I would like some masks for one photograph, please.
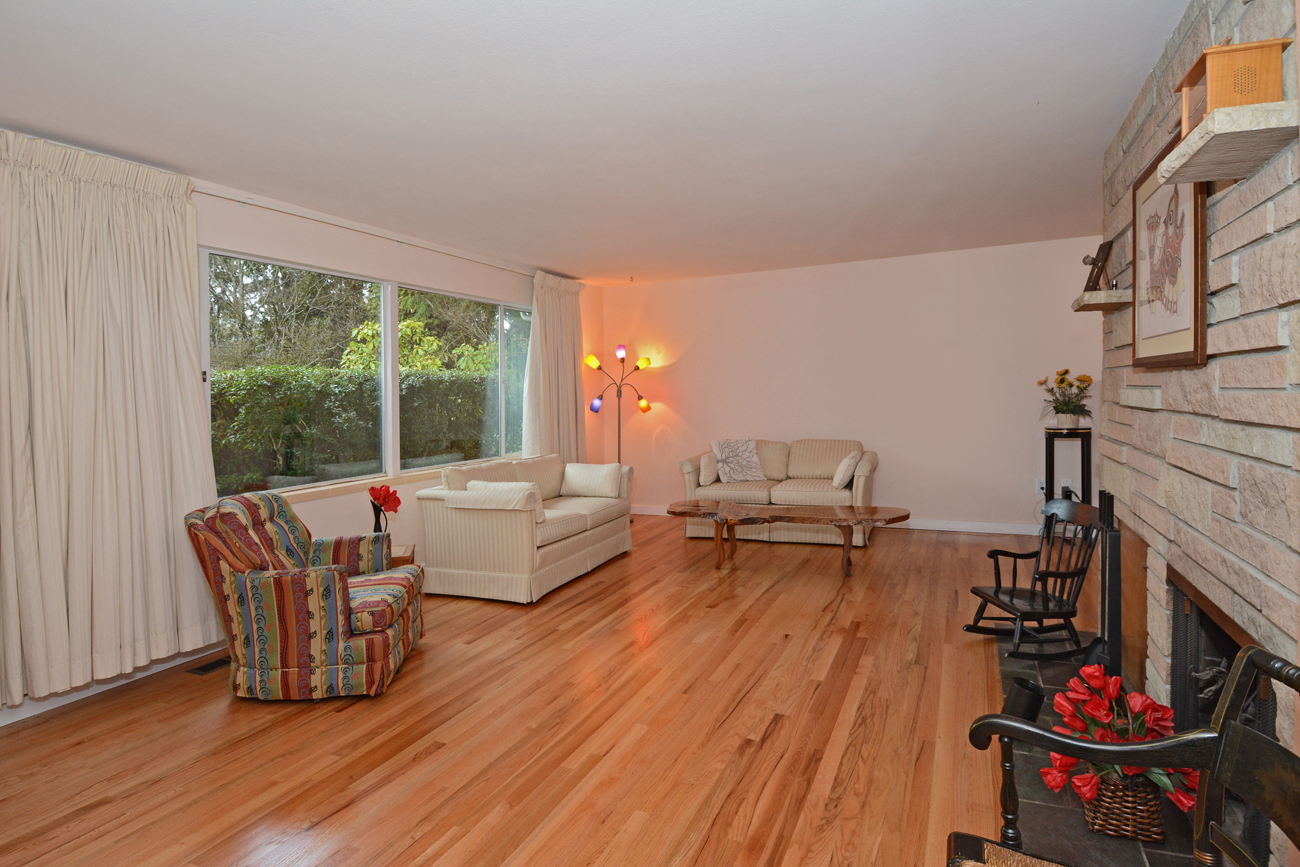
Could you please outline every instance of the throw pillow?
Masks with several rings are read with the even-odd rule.
[[[713,484],[718,481],[718,464],[716,456],[711,452],[702,455],[700,459],[699,486],[704,486]]]
[[[589,497],[618,498],[621,468],[619,463],[596,465],[588,464],[570,463],[565,466],[564,476],[560,493],[562,497]]]
[[[852,478],[857,465],[861,459],[862,455],[861,451],[854,451],[847,456],[843,460],[839,465],[834,475],[831,486],[835,489],[843,489],[848,485]]]
[[[766,478],[757,454],[755,439],[713,441],[711,445],[717,459],[719,480],[724,483],[747,481],[764,481]]]
[[[472,480],[467,483],[466,491],[499,491],[523,494],[531,492],[536,494],[534,513],[535,523],[542,523],[545,519],[545,513],[538,484],[525,482],[496,482]]]

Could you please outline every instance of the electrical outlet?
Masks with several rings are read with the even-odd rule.
[[[1036,478],[1036,485],[1035,489],[1037,493],[1041,495],[1045,493],[1045,478]]]

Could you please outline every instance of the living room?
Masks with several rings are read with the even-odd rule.
[[[3,14],[0,266],[4,368],[0,386],[0,778],[7,782],[0,863],[939,863],[955,830],[997,840],[1006,813],[998,755],[967,740],[972,721],[1000,710],[1013,676],[1074,674],[1103,647],[1128,693],[1180,708],[1185,607],[1209,630],[1294,663],[1300,620],[1300,420],[1297,363],[1300,161],[1296,154],[1296,0],[1164,0],[1037,5],[948,1],[916,4],[472,7],[252,5],[132,8],[8,4]],[[337,576],[359,594],[364,575],[404,569],[400,593],[376,580],[341,631],[394,630],[396,645],[349,667],[367,682],[324,679],[257,698],[267,670],[240,641],[236,581],[262,569],[201,512],[226,497],[266,503],[317,570],[322,540],[381,539]],[[1132,219],[1137,192],[1185,187],[1151,179],[1214,151],[1216,111],[1194,124],[1184,113],[1199,59],[1263,43],[1278,92],[1240,105],[1253,164],[1187,183],[1195,343],[1174,359],[1135,322],[1133,260],[1153,231]],[[1094,655],[1027,664],[1009,640],[969,631],[996,550],[1032,550],[1057,498],[1104,506],[1122,540],[1124,615],[1109,623],[1104,543],[1085,567],[1076,623]],[[1166,849],[1092,832],[1081,793],[1025,787],[1027,753],[1018,753],[1025,849],[1069,863],[1192,864],[1193,824],[1165,801]],[[59,192],[60,172],[102,191],[138,188],[139,223],[106,197]],[[1298,739],[1294,698],[1282,686],[1270,724],[1288,751]],[[1265,836],[1274,863],[1300,865],[1281,823]],[[1083,394],[1083,420],[1051,405],[1061,391]],[[507,524],[533,540],[514,554]],[[85,230],[83,254],[59,245]]]

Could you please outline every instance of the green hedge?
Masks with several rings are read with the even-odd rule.
[[[213,454],[221,494],[258,486],[269,475],[314,476],[319,465],[374,461],[381,456],[380,385],[377,377],[365,371],[277,365],[213,372],[211,386]],[[451,370],[405,372],[400,375],[400,417],[403,455],[409,457],[457,452],[469,459],[498,454],[499,420],[496,376]]]

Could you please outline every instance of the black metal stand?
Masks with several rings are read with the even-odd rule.
[[[1058,440],[1079,440],[1081,452],[1081,479],[1080,502],[1091,505],[1092,490],[1091,469],[1091,444],[1092,432],[1090,428],[1048,428],[1044,430],[1045,440],[1045,497],[1048,501],[1057,497],[1055,482],[1055,446]]]

